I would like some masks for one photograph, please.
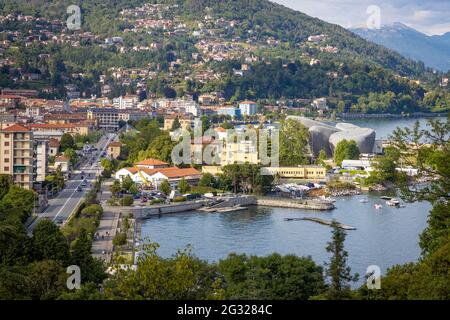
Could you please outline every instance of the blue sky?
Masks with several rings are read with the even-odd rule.
[[[339,24],[347,28],[365,26],[368,18],[366,11],[369,6],[376,5],[381,9],[381,24],[390,24],[394,22],[400,22],[426,34],[432,35],[450,32],[450,0],[270,0],[276,2],[329,22]]]

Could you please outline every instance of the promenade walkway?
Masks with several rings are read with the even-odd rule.
[[[113,245],[112,241],[116,233],[117,228],[120,216],[120,211],[116,210],[112,207],[105,205],[107,200],[111,198],[111,193],[109,190],[112,183],[113,182],[109,181],[102,183],[101,191],[98,198],[104,210],[103,214],[98,227],[97,232],[98,236],[93,240],[91,252],[93,257],[101,259],[110,264],[112,257]]]

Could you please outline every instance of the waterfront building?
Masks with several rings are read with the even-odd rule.
[[[263,167],[261,171],[265,174],[276,175],[281,178],[292,179],[319,180],[326,180],[326,168],[322,166],[314,165],[303,165],[305,166],[300,166],[294,167],[296,166],[284,167]]]
[[[158,189],[160,184],[165,180],[169,182],[174,190],[177,186],[181,179],[185,179],[190,185],[196,185],[200,180],[202,173],[194,168],[186,168],[170,167],[156,168],[152,169],[143,167],[131,167],[129,168],[121,168],[115,175],[115,179],[122,182],[125,177],[130,177],[135,183],[140,185],[149,183],[156,189]]]

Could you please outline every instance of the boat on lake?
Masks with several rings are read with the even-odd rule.
[[[394,198],[393,198],[385,203],[388,204],[386,205],[393,207],[400,207],[401,204],[399,200]]]
[[[382,205],[380,204],[374,204],[374,208],[378,210],[381,209],[382,209]]]
[[[367,203],[370,202],[366,199],[362,199],[361,198],[360,203]]]

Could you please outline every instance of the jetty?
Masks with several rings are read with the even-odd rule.
[[[332,225],[332,221],[326,220],[320,218],[310,217],[305,217],[301,218],[286,218],[283,220],[288,221],[310,221],[325,225],[331,226]],[[356,227],[355,227],[340,223],[338,223],[338,227],[344,230],[356,230]]]

